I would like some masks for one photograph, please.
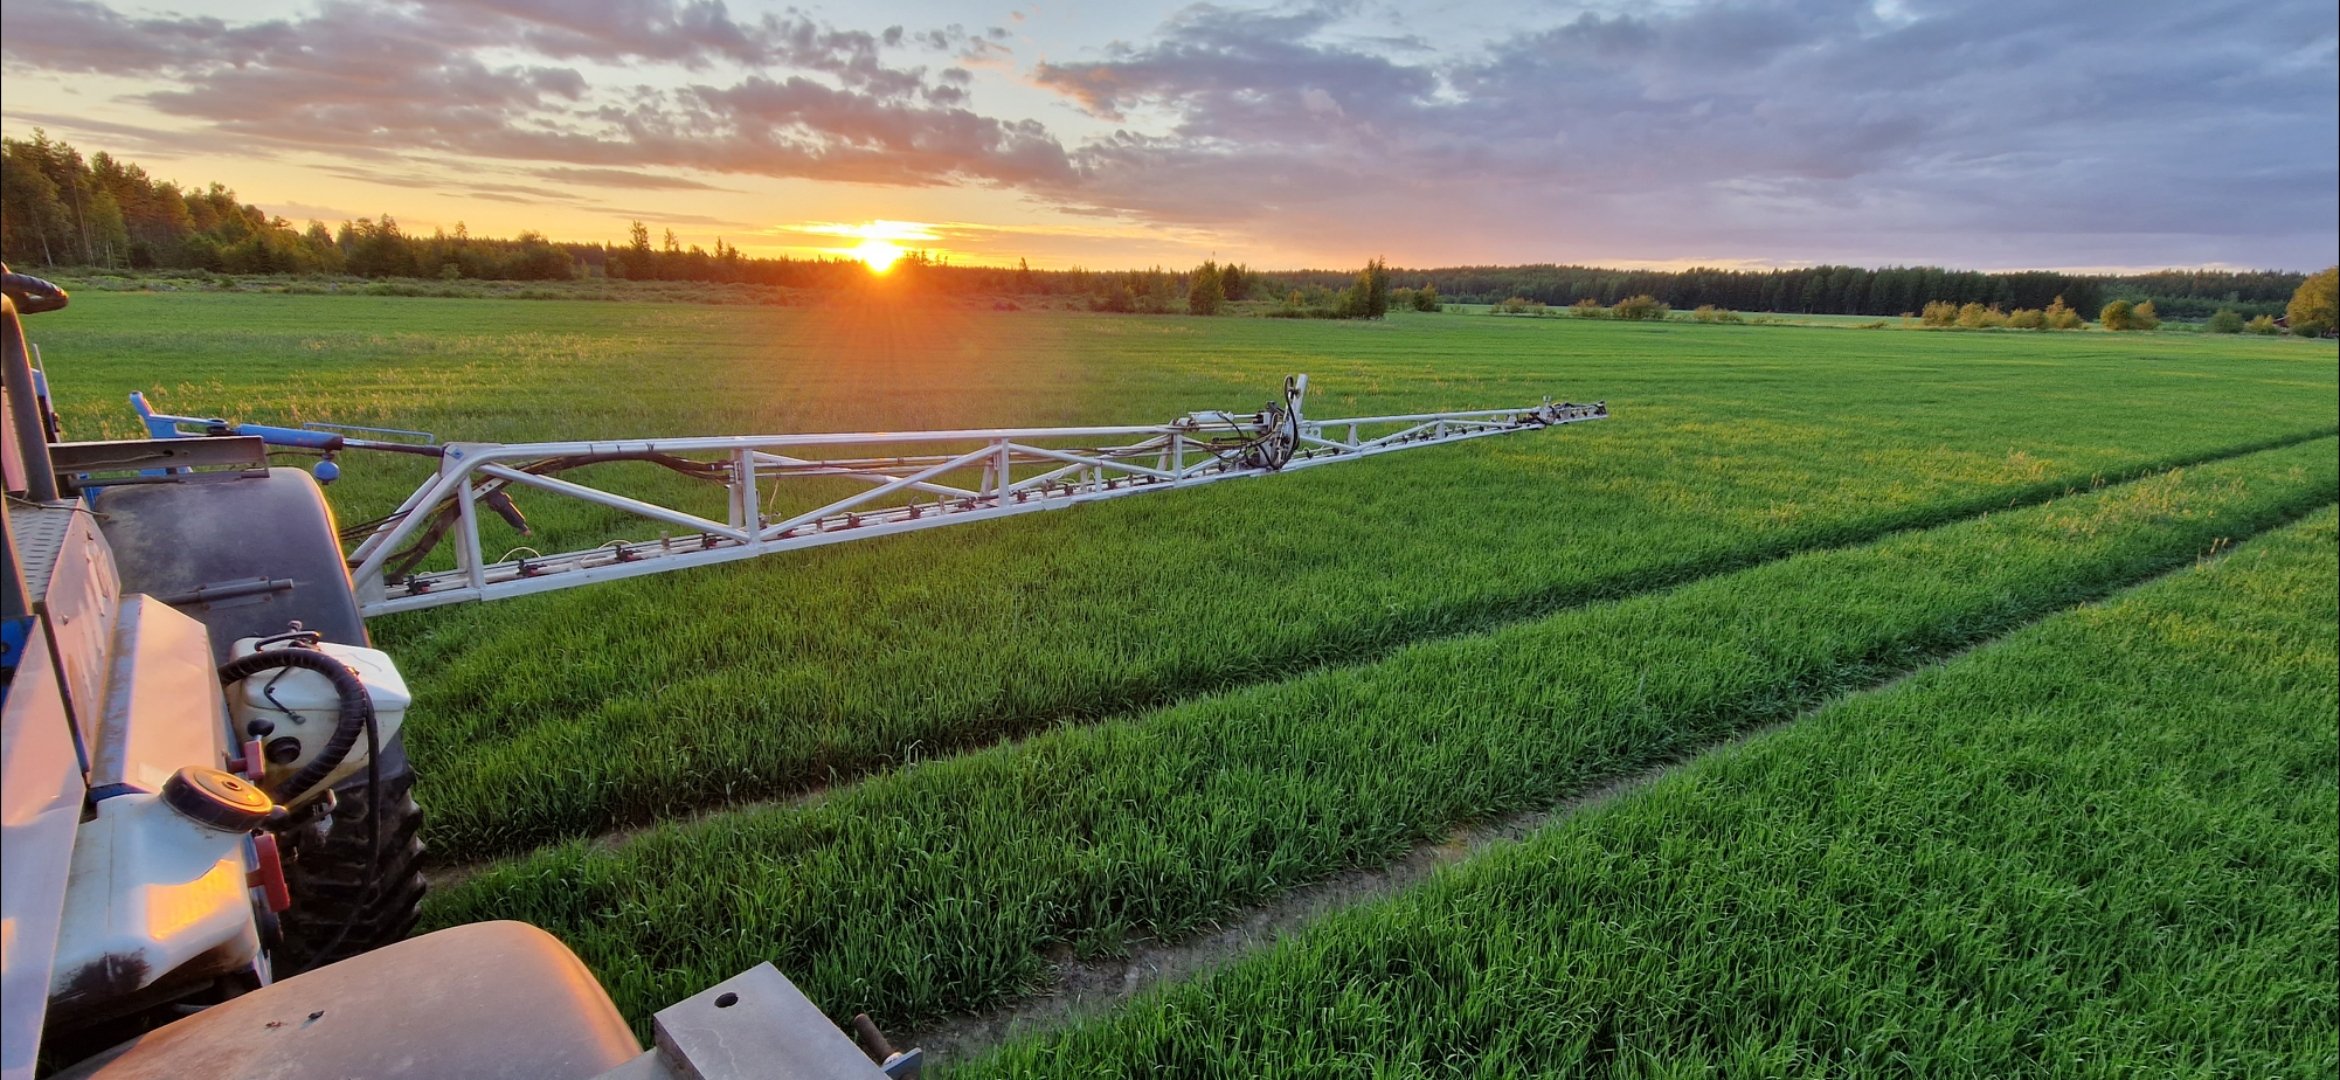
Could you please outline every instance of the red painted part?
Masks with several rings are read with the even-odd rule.
[[[246,742],[242,748],[242,756],[232,760],[228,763],[229,770],[257,784],[265,780],[266,765],[263,743],[256,738]]]
[[[292,902],[284,873],[276,839],[273,835],[261,834],[254,838],[258,866],[247,874],[247,886],[263,889],[270,912],[280,913],[288,909]]]

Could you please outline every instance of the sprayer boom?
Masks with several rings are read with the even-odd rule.
[[[465,602],[519,596],[607,580],[1328,464],[1385,453],[1606,418],[1606,404],[1545,403],[1527,408],[1324,419],[1303,416],[1306,376],[1287,379],[1281,400],[1252,413],[1196,412],[1159,425],[808,434],[512,444],[379,445],[299,431],[288,445],[311,450],[375,449],[436,455],[440,468],[391,514],[347,531],[353,581],[366,616]],[[651,539],[616,541],[581,550],[488,561],[479,519],[484,509],[525,534],[529,528],[510,498],[515,488],[535,489],[635,515],[662,527]],[[559,473],[612,462],[646,462],[725,488],[727,509],[722,519],[594,486]],[[861,484],[858,492],[786,510],[775,508],[782,497],[816,479]],[[177,423],[201,423],[210,434],[238,433],[240,425],[146,414],[158,434]],[[425,569],[434,550],[452,544],[453,568]]]

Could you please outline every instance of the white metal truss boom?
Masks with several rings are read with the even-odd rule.
[[[361,538],[348,557],[361,606],[369,616],[468,601],[489,600],[896,533],[954,525],[1100,500],[1329,464],[1373,455],[1605,418],[1606,404],[1545,403],[1527,408],[1315,420],[1301,415],[1307,377],[1287,379],[1283,403],[1251,414],[1196,412],[1166,424],[685,438],[517,444],[450,443],[439,452],[440,470]],[[671,528],[650,541],[615,541],[588,549],[488,563],[478,517],[512,486],[547,492],[626,512]],[[565,469],[623,460],[654,461],[726,487],[728,513],[723,521],[551,475]],[[778,518],[766,513],[762,496],[781,482],[809,478],[839,479],[868,485],[854,494]],[[454,544],[454,569],[400,573],[443,541]]]

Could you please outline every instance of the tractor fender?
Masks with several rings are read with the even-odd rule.
[[[314,478],[298,468],[270,468],[264,475],[111,486],[93,500],[117,563],[124,593],[147,593],[199,620],[209,629],[215,663],[226,663],[235,640],[283,633],[294,619],[329,641],[364,646],[370,643],[342,554],[333,514]]]
[[[58,1080],[125,1080],[209,1076],[280,1080],[339,1080],[350,1077],[408,1077],[438,1080],[555,1080],[592,1078],[641,1054],[632,1032],[590,972],[566,947],[540,929],[514,922],[487,922],[441,930],[281,981],[179,1020],[73,1067]]]

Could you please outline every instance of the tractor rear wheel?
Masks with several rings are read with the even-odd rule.
[[[275,974],[279,978],[341,960],[403,939],[416,923],[426,884],[422,871],[421,810],[413,795],[416,776],[400,745],[393,743],[383,754],[379,793],[370,792],[364,771],[335,787],[335,808],[323,821],[299,832],[284,866],[293,905],[281,915],[282,944],[274,953]],[[380,813],[380,853],[375,852],[372,815]]]

